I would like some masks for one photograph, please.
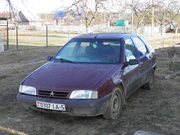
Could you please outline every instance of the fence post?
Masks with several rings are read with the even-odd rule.
[[[9,32],[8,23],[8,19],[7,21],[7,50],[9,50]]]
[[[18,26],[16,26],[16,47],[18,51]]]
[[[46,24],[46,47],[48,47],[48,26]]]

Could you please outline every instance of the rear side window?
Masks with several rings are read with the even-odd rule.
[[[147,40],[147,39],[141,36],[141,38],[146,45],[149,49],[150,51],[154,52],[154,48],[152,46]]]
[[[130,59],[134,59],[138,58],[136,49],[131,39],[125,39],[125,47],[126,45],[125,51],[125,55],[127,63]]]
[[[144,43],[137,37],[134,37],[132,38],[138,50],[138,52],[140,57],[145,54],[147,53],[147,49]]]

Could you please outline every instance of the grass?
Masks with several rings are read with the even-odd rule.
[[[114,121],[103,120],[101,116],[95,117],[72,117],[39,113],[32,111],[25,111],[15,98],[18,92],[18,87],[23,78],[42,64],[40,63],[35,63],[30,65],[16,66],[17,63],[31,63],[32,61],[38,61],[44,59],[46,56],[55,54],[60,47],[53,47],[45,48],[35,49],[16,51],[6,51],[0,55],[1,63],[3,65],[13,64],[12,67],[5,70],[1,69],[0,80],[1,87],[0,92],[0,111],[0,133],[9,135],[16,134],[40,135],[49,134],[53,135],[57,134],[66,135],[76,135],[80,134],[85,135],[96,135],[100,134],[105,135],[118,135],[122,134],[131,135],[139,130],[150,131],[156,133],[168,135],[178,135],[180,132],[179,126],[180,118],[179,116],[180,108],[179,96],[180,92],[179,86],[180,76],[176,71],[176,77],[167,80],[163,77],[172,72],[169,71],[169,66],[171,63],[171,70],[177,70],[176,64],[178,63],[179,57],[177,59],[173,58],[174,54],[179,55],[180,48],[167,48],[157,49],[157,58],[156,81],[154,89],[150,91],[140,89],[131,95],[127,100],[127,105],[123,106],[123,110],[120,118]],[[55,40],[59,38],[62,39],[63,35],[59,33],[55,34],[50,33],[49,42],[56,42]],[[38,35],[32,35],[28,33],[27,35],[20,35],[20,43],[22,38],[33,37],[31,43],[36,42]],[[45,38],[42,34],[37,42],[44,44],[45,42]],[[23,47],[29,47],[26,43]],[[37,47],[35,43],[34,47]]]
[[[24,49],[23,48],[39,47],[45,47],[47,43],[46,42],[46,35],[45,31],[19,31],[18,34],[18,48]],[[70,39],[78,35],[80,34],[74,33],[70,33],[72,34],[67,33],[55,32],[49,32],[48,35],[48,46],[62,46],[67,43]],[[12,31],[9,31],[9,49],[13,50],[16,49],[17,49],[17,39],[16,34],[14,30],[10,30]],[[7,38],[5,34],[3,38],[3,43],[5,47],[6,49],[7,47]]]
[[[175,72],[180,70],[180,62],[177,62],[171,61],[169,65],[169,70]]]
[[[33,36],[18,36],[18,46],[39,46],[37,47],[42,46],[46,46],[46,36],[44,35],[35,35]],[[63,38],[53,37],[49,35],[48,38],[48,46],[61,46],[65,44],[68,40],[67,38]],[[12,36],[10,36],[9,41],[9,45],[12,45],[16,46],[17,44],[16,37]]]

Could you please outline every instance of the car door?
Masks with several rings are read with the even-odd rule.
[[[137,65],[128,65],[124,68],[124,72],[123,72],[126,88],[127,89],[126,92],[126,96],[128,96],[132,93],[137,89],[139,88],[139,82],[140,84],[139,80],[140,72],[139,64],[135,64]],[[134,44],[130,38],[126,38],[125,41],[125,62],[129,62],[130,59],[138,59],[137,49],[136,49]]]
[[[150,65],[149,65],[151,61],[150,62],[151,58],[150,60],[148,53],[149,54],[148,50],[146,46],[142,40],[138,37],[132,37],[132,39],[138,51],[139,59],[140,76],[140,78],[141,82],[140,80],[140,86],[144,85],[147,81],[148,77],[148,70]]]

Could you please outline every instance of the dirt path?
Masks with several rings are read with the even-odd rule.
[[[123,107],[123,111],[120,118],[115,121],[110,121],[104,120],[101,116],[89,118],[85,117],[71,117],[59,115],[45,114],[32,111],[25,111],[17,101],[16,98],[18,91],[19,84],[24,77],[43,64],[44,65],[46,56],[55,54],[59,48],[59,47],[42,48],[29,50],[11,51],[6,51],[0,54],[0,126],[0,135],[15,135],[13,134],[22,135],[62,135],[100,135],[131,135],[138,130],[143,130],[168,135],[178,135],[180,132],[180,101],[179,103],[180,95],[180,58],[180,44],[179,47],[160,48],[159,47],[166,45],[174,46],[180,43],[180,35],[177,36],[167,37],[160,39],[151,39],[151,43],[155,46],[159,45],[158,49],[156,50],[157,54],[157,61],[158,63],[156,73],[156,81],[155,88],[150,91],[140,89],[127,99],[127,105]],[[168,74],[169,78],[165,79]]]

